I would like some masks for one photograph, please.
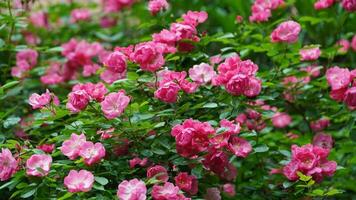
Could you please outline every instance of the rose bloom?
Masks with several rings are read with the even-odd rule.
[[[119,200],[145,200],[146,198],[146,194],[147,190],[146,186],[144,182],[135,178],[136,179],[128,180],[130,181],[125,180],[119,184],[117,194]]]
[[[154,15],[155,15],[162,10],[167,9],[168,9],[169,5],[166,0],[150,0],[148,6],[148,8],[151,14]]]
[[[71,11],[71,16],[70,21],[71,23],[75,23],[79,21],[86,21],[90,19],[90,15],[91,15],[89,10],[85,9],[75,9]]]
[[[221,196],[220,191],[218,188],[214,187],[210,188],[209,187],[206,191],[206,195],[205,193],[204,198],[206,200],[221,200]]]
[[[328,149],[331,149],[333,146],[333,139],[331,135],[326,134],[322,133],[320,133],[316,134],[313,138],[313,145]]]
[[[348,51],[350,47],[350,43],[349,41],[345,39],[342,39],[340,40],[335,44],[340,47],[338,50],[338,52],[342,53],[346,53]]]
[[[70,139],[63,142],[61,147],[61,151],[65,156],[69,157],[69,159],[73,160],[78,157],[81,149],[81,146],[86,142],[86,138],[84,134],[79,135],[72,133]]]
[[[279,128],[283,128],[287,126],[292,122],[292,118],[286,113],[276,112],[278,113],[275,113],[272,117],[272,123],[274,127]]]
[[[347,68],[340,68],[337,66],[330,68],[326,71],[326,78],[328,83],[331,87],[332,90],[338,90],[346,87],[350,84],[351,80],[351,74]]]
[[[216,72],[215,72],[213,67],[205,63],[202,63],[198,65],[194,65],[192,69],[191,67],[189,70],[189,77],[194,81],[200,84],[206,84],[212,80],[216,75]]]
[[[129,97],[125,95],[125,91],[123,90],[119,90],[121,91],[110,93],[109,93],[101,103],[101,109],[107,119],[113,119],[119,116],[123,113],[125,109],[128,105],[130,101],[130,99]]]
[[[64,184],[68,191],[72,193],[79,192],[87,192],[91,190],[94,182],[94,175],[90,172],[86,170],[82,170],[78,171],[74,170],[70,170],[69,174],[64,178]]]
[[[354,87],[352,87],[346,90],[344,99],[344,103],[352,109],[354,109],[356,106],[356,86]]]
[[[29,103],[32,107],[34,109],[42,108],[49,104],[51,100],[51,95],[47,89],[47,92],[40,95],[36,93],[33,93],[29,98]]]
[[[330,120],[328,119],[322,118],[316,121],[310,122],[310,126],[311,128],[314,132],[318,132],[323,130],[329,126],[330,122]]]
[[[224,193],[231,197],[234,197],[236,195],[235,186],[236,185],[228,183],[223,185],[223,189]]]
[[[179,85],[174,82],[168,82],[161,86],[157,89],[154,94],[155,98],[167,103],[174,103],[177,101],[178,95],[179,92],[181,88],[180,89]]]
[[[33,154],[26,162],[26,174],[32,176],[36,176],[40,177],[45,176],[49,173],[51,164],[52,162],[52,157],[48,155],[42,154]]]
[[[100,75],[100,79],[104,81],[106,83],[111,84],[118,80],[122,79],[126,77],[126,71],[122,72],[123,73],[118,73],[108,70],[104,70]]]
[[[351,42],[351,46],[354,51],[356,51],[356,35],[354,35]]]
[[[297,42],[298,38],[298,36],[301,30],[301,26],[296,22],[291,20],[282,23],[272,32],[271,37],[271,41],[274,42],[280,42],[293,43]]]
[[[90,96],[83,90],[78,90],[76,91],[70,92],[68,95],[68,101],[66,105],[67,109],[69,109],[71,112],[76,113],[86,108],[90,100]]]
[[[85,142],[81,145],[79,154],[83,159],[84,157],[84,163],[89,166],[94,164],[98,162],[104,157],[106,152],[104,146],[100,143],[99,142],[94,144],[95,143],[89,142]]]
[[[191,11],[189,10],[188,12],[182,15],[183,20],[184,19],[183,23],[186,24],[193,26],[197,26],[199,24],[203,23],[207,20],[208,16],[208,13],[204,11]]]
[[[29,18],[30,21],[33,26],[41,28],[45,28],[47,29],[49,28],[48,15],[48,14],[42,11],[34,13],[32,13]]]
[[[318,1],[314,3],[314,8],[317,10],[319,10],[331,7],[333,5],[335,0],[318,0]]]
[[[149,167],[147,170],[147,178],[154,178],[158,180],[163,182],[167,182],[169,178],[168,175],[166,168],[163,168],[165,167],[158,165],[154,165],[156,166]]]
[[[246,140],[242,138],[237,137],[233,137],[231,138],[230,138],[228,146],[230,151],[236,155],[236,156],[245,158],[252,150],[252,147],[250,143]]]
[[[175,180],[175,184],[182,190],[186,192],[191,195],[195,195],[198,191],[198,183],[197,178],[193,175],[189,175],[189,174],[185,172],[181,172],[173,179]]]
[[[354,0],[342,0],[342,3],[341,4],[344,9],[350,12],[352,12],[356,11],[356,1]]]
[[[0,181],[5,181],[12,177],[12,175],[16,173],[18,167],[18,163],[14,157],[9,149],[6,149],[2,148],[2,150],[0,154]]]
[[[163,53],[164,47],[158,43],[152,42],[145,42],[139,44],[135,46],[134,50],[130,55],[130,59],[134,62],[140,65],[141,69],[145,71],[154,72],[161,68],[164,64],[165,62],[163,55]]]
[[[134,158],[130,160],[129,159],[129,164],[130,168],[134,168],[138,165],[142,167],[146,166],[148,162],[148,158],[141,159],[137,157]]]
[[[156,200],[174,200],[185,199],[183,195],[181,194],[179,194],[179,188],[175,186],[171,183],[169,182],[165,182],[163,186],[155,185],[153,186],[151,194],[153,199]]]
[[[127,66],[126,61],[126,56],[122,53],[118,51],[117,51],[110,53],[108,57],[104,60],[104,64],[107,68],[109,70],[116,73],[121,73],[125,71],[126,71]]]
[[[321,53],[320,49],[318,48],[320,47],[316,47],[314,48],[310,48],[302,49],[299,51],[301,58],[302,61],[310,61],[317,60],[319,57]]]
[[[36,147],[36,148],[41,150],[46,153],[50,153],[48,154],[52,153],[55,147],[55,144],[43,144]]]
[[[16,55],[16,62],[18,66],[19,64],[19,62],[22,61],[26,62],[29,66],[29,69],[33,67],[37,64],[38,52],[36,50],[30,49],[26,49],[19,51]]]

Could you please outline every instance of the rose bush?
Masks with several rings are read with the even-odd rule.
[[[57,1],[5,0],[0,3],[0,65],[1,69],[0,90],[0,199],[76,199],[165,200],[198,199],[281,199],[349,199],[355,198],[356,162],[355,146],[356,142],[356,0],[213,0],[209,1],[193,0],[186,2],[174,0],[127,0]]]

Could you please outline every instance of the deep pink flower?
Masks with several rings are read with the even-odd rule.
[[[181,172],[173,179],[175,180],[175,184],[182,190],[186,192],[191,195],[195,195],[198,191],[198,183],[197,179],[194,175],[190,175],[186,172]]]
[[[99,65],[94,63],[89,63],[91,64],[85,64],[83,67],[82,75],[85,77],[88,77],[93,75],[98,71],[100,67]]]
[[[215,173],[220,176],[222,176],[228,169],[228,167],[229,163],[227,154],[223,151],[215,151],[211,150],[204,158],[204,159],[202,162],[205,168]]]
[[[341,102],[344,100],[345,94],[348,88],[346,87],[344,88],[342,88],[337,90],[333,90],[330,92],[330,96],[333,100]]]
[[[278,112],[274,114],[271,119],[272,121],[273,126],[277,128],[283,128],[287,126],[292,122],[292,118],[286,113],[285,113]]]
[[[100,18],[100,26],[103,28],[109,28],[114,27],[117,23],[117,19],[113,17],[108,16],[104,16]]]
[[[227,183],[223,185],[223,189],[224,193],[230,197],[234,197],[236,195],[235,186],[234,184]]]
[[[52,153],[55,147],[55,144],[43,144],[36,147],[36,148],[41,150],[46,153],[50,153],[48,154]]]
[[[301,29],[301,28],[300,24],[294,21],[290,20],[282,23],[278,25],[278,27],[272,32],[271,37],[271,41],[274,42],[280,42],[293,43],[297,42],[299,33],[300,33]]]
[[[40,95],[36,93],[33,93],[29,98],[29,103],[32,107],[34,109],[42,108],[49,104],[51,100],[51,95],[49,91],[47,89],[46,93],[44,93]]]
[[[202,122],[195,120],[191,119],[187,119],[181,124],[175,125],[172,129],[171,134],[174,138],[175,136],[177,153],[184,157],[196,157],[198,153],[205,151],[209,145],[209,137],[214,136],[215,132],[214,128],[207,122]]]
[[[107,83],[110,84],[111,84],[118,80],[122,79],[126,77],[126,71],[125,71],[122,73],[116,73],[109,70],[104,70],[100,75],[101,80],[102,80]]]
[[[146,198],[146,194],[147,190],[146,186],[144,182],[135,178],[136,179],[128,180],[130,181],[125,180],[119,184],[117,194],[119,200],[145,200]]]
[[[111,119],[113,119],[119,116],[123,113],[125,109],[128,105],[130,101],[130,99],[129,97],[125,95],[125,91],[123,90],[119,90],[121,91],[110,93],[109,93],[101,103],[101,109],[103,112],[106,118]]]
[[[267,20],[271,17],[272,13],[271,14],[271,9],[267,7],[263,4],[261,4],[255,3],[258,1],[254,1],[256,2],[252,5],[251,10],[252,14],[249,18],[250,22],[262,22],[269,21]]]
[[[26,162],[26,174],[32,176],[36,176],[40,177],[45,176],[49,173],[51,164],[52,162],[52,157],[48,155],[42,154],[33,154]]]
[[[112,133],[115,131],[115,128],[113,127],[105,130],[103,130],[101,129],[96,132],[97,134],[101,135],[101,139],[105,139],[103,140],[111,138],[113,135]]]
[[[353,87],[352,87],[346,90],[344,100],[345,104],[351,108],[352,108],[356,107],[356,86],[355,86]]]
[[[86,108],[90,100],[90,96],[88,95],[86,91],[82,90],[75,90],[77,91],[73,91],[68,94],[68,101],[66,105],[67,109],[69,109],[71,112],[76,113]]]
[[[148,8],[151,14],[154,15],[155,15],[162,10],[168,9],[169,5],[167,1],[165,0],[150,0],[148,4]]]
[[[341,53],[345,53],[349,50],[350,46],[350,42],[349,41],[345,39],[340,39],[342,40],[337,41],[336,45],[339,46],[338,52],[339,51]]]
[[[2,150],[0,154],[0,181],[5,181],[12,177],[12,175],[16,173],[18,167],[18,163],[16,159],[13,156],[10,150],[2,148]]]
[[[164,85],[159,87],[157,91],[155,91],[154,96],[158,99],[167,103],[174,103],[176,102],[178,97],[178,92],[180,91],[180,87],[175,83],[173,82],[169,82],[165,84]]]
[[[129,159],[129,164],[130,168],[134,168],[138,165],[142,167],[146,166],[148,162],[148,159],[147,158],[141,159],[137,157],[134,158],[130,160]]]
[[[94,175],[90,172],[86,170],[82,170],[78,171],[74,170],[70,170],[69,174],[64,178],[64,184],[68,191],[72,193],[79,192],[87,192],[91,190],[94,182]]]
[[[341,2],[343,8],[348,11],[351,12],[352,12],[356,11],[356,1],[354,0],[342,0],[342,4]]]
[[[164,166],[158,165],[154,165],[156,166],[149,167],[147,170],[147,178],[153,178],[153,177],[158,180],[163,182],[167,182],[169,178],[168,175],[166,168],[162,167]]]
[[[141,69],[145,71],[155,72],[159,69],[164,65],[165,61],[163,56],[164,46],[154,42],[146,42],[136,45],[134,50],[130,55],[130,59],[134,62],[140,65]]]
[[[80,84],[76,84],[72,89],[73,92],[83,90],[81,91],[85,91],[89,96],[91,100],[94,100],[99,102],[103,101],[106,93],[107,93],[107,89],[104,84],[100,82],[96,84],[91,83],[89,82],[90,83]]]
[[[79,154],[83,159],[84,157],[84,163],[89,166],[94,164],[98,162],[104,157],[106,152],[104,146],[100,143],[99,142],[94,144],[95,143],[89,142],[83,142],[85,143],[81,144]]]
[[[319,57],[321,53],[320,49],[318,48],[320,47],[317,47],[313,48],[305,48],[300,50],[299,53],[301,57],[301,60],[304,61],[310,61],[317,60]]]
[[[333,146],[333,139],[331,135],[326,134],[322,133],[320,133],[316,134],[313,138],[313,145],[328,149],[331,149]]]
[[[356,35],[354,35],[351,42],[351,46],[354,51],[356,51]]]
[[[194,81],[200,84],[206,84],[212,80],[216,75],[216,72],[215,72],[213,67],[205,63],[202,63],[198,65],[195,65],[191,68],[189,70],[189,77]]]
[[[108,57],[104,60],[104,64],[107,68],[109,70],[116,73],[121,73],[125,71],[126,71],[127,66],[126,61],[126,56],[122,53],[118,51],[117,51],[110,53]]]
[[[27,63],[29,66],[28,70],[35,66],[37,64],[38,52],[36,50],[30,49],[26,49],[19,51],[16,55],[16,62],[18,66],[19,64],[19,62],[23,61]]]
[[[250,143],[246,140],[242,138],[236,137],[231,137],[228,144],[229,150],[237,156],[245,158],[252,150],[252,147]]]
[[[65,156],[69,157],[69,159],[73,160],[78,157],[81,149],[81,146],[86,142],[86,138],[84,134],[79,135],[72,133],[70,139],[63,142],[61,147],[61,151]]]
[[[163,186],[158,185],[154,185],[152,189],[151,195],[154,200],[180,200],[179,195],[179,188],[173,184],[169,182],[165,182]]]
[[[198,24],[203,23],[207,20],[208,16],[208,13],[204,11],[188,11],[187,13],[182,15],[183,21],[184,19],[183,23],[186,24],[193,26],[197,26]]]
[[[85,9],[75,9],[71,11],[71,15],[70,22],[72,23],[76,23],[80,21],[88,21],[90,19],[91,15],[89,10]]]
[[[347,87],[350,84],[351,80],[351,76],[350,71],[346,68],[340,68],[337,66],[330,68],[326,71],[326,78],[328,82],[328,83],[331,87],[332,90],[339,90],[339,89]]]
[[[330,7],[334,4],[334,0],[316,0],[318,1],[314,3],[314,8],[317,10],[325,9]]]
[[[310,122],[310,126],[311,128],[314,132],[318,132],[323,130],[329,126],[330,122],[330,120],[325,118],[322,118],[316,121]]]

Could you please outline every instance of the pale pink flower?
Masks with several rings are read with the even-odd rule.
[[[115,130],[115,128],[113,127],[105,130],[103,130],[101,129],[96,132],[97,134],[101,135],[101,139],[108,139],[112,137],[114,135],[112,134]]]
[[[286,113],[282,112],[278,112],[274,114],[271,119],[272,121],[273,126],[277,128],[283,128],[287,126],[292,122],[292,118]]]
[[[81,146],[86,142],[86,138],[84,134],[79,135],[72,133],[70,139],[63,142],[61,147],[61,151],[65,156],[69,157],[69,159],[73,160],[78,157],[81,149]]]
[[[37,64],[38,52],[36,50],[30,49],[26,49],[19,51],[16,55],[16,62],[17,66],[18,66],[22,65],[20,63],[21,61],[26,63],[29,66],[27,67],[21,67],[25,70],[28,70],[32,68]]]
[[[165,182],[163,186],[157,185],[155,185],[153,186],[151,194],[154,200],[179,200],[179,188],[173,184],[169,182]]]
[[[91,15],[89,10],[85,9],[75,9],[71,11],[71,15],[70,22],[72,23],[76,23],[80,21],[88,21],[90,19]]]
[[[197,26],[198,24],[203,23],[207,20],[208,16],[208,13],[204,11],[191,11],[189,10],[188,12],[182,15],[183,20],[184,19],[183,23],[186,24],[193,26]]]
[[[93,75],[98,71],[100,67],[99,65],[94,63],[89,63],[91,64],[85,64],[83,67],[82,75],[85,77],[88,77]]]
[[[146,186],[144,182],[135,178],[136,179],[128,180],[130,181],[125,180],[119,184],[117,194],[119,200],[145,200],[146,198],[146,194],[147,190]]]
[[[40,154],[33,154],[26,162],[26,174],[32,176],[36,176],[40,177],[48,175],[52,161],[52,157],[50,155]]]
[[[36,93],[33,93],[29,98],[29,103],[32,107],[34,109],[42,108],[49,104],[51,100],[51,95],[47,89],[46,93],[44,93],[40,95]]]
[[[290,20],[282,23],[278,25],[278,27],[272,32],[271,37],[271,41],[274,42],[280,42],[293,43],[297,42],[299,33],[300,33],[301,29],[301,28],[300,24],[294,21]]]
[[[213,65],[221,63],[223,60],[220,55],[216,55],[211,57],[210,58],[209,60],[211,65]]]
[[[205,63],[202,63],[198,65],[195,65],[191,68],[189,70],[189,77],[194,81],[200,84],[206,84],[212,80],[216,75],[216,72],[215,72],[213,67]]]
[[[74,170],[70,170],[69,174],[64,178],[64,184],[68,191],[72,193],[79,192],[87,192],[91,190],[94,182],[94,175],[90,172],[86,170],[82,170],[78,171]]]
[[[351,80],[351,75],[350,71],[346,68],[341,68],[337,66],[331,68],[329,68],[326,73],[326,78],[328,83],[331,87],[332,90],[338,90],[346,87],[350,84]]]
[[[125,95],[125,91],[123,90],[121,90],[118,92],[109,93],[101,103],[101,109],[103,112],[106,118],[111,119],[113,119],[119,116],[123,113],[125,109],[128,105],[130,101],[130,99],[129,97]]]
[[[245,158],[252,150],[252,147],[250,143],[246,140],[242,138],[237,137],[233,137],[231,138],[230,138],[228,146],[230,151],[236,155],[237,156]]]
[[[169,5],[167,1],[165,0],[150,0],[148,4],[148,9],[152,15],[155,15],[162,10],[168,9]]]
[[[349,49],[350,47],[350,43],[349,41],[345,39],[340,39],[342,40],[337,41],[336,45],[339,47],[338,52],[342,53],[346,53]]]
[[[351,46],[354,52],[355,51],[356,53],[356,35],[354,35],[351,42]]]
[[[84,163],[89,166],[94,164],[98,162],[104,157],[106,152],[104,146],[100,143],[99,142],[94,144],[95,143],[89,142],[88,141],[81,144],[79,154],[84,160]]]
[[[220,191],[218,188],[214,187],[210,188],[209,187],[206,191],[206,195],[205,193],[204,198],[206,200],[221,200],[221,196]]]
[[[301,60],[304,61],[310,61],[317,60],[319,57],[321,53],[320,49],[318,48],[320,47],[317,47],[313,48],[305,48],[300,50],[299,53],[301,57]]]
[[[40,12],[32,13],[29,17],[29,19],[32,25],[36,27],[43,28],[49,29],[47,28],[49,28],[48,15],[48,14],[42,11],[38,11]]]
[[[0,181],[5,181],[12,177],[16,172],[18,167],[18,163],[16,159],[13,156],[10,150],[2,148],[2,150],[0,154]]]
[[[163,182],[167,182],[169,178],[168,175],[166,168],[162,167],[164,166],[158,165],[154,165],[156,166],[149,167],[147,170],[147,178],[154,178],[158,180]]]
[[[100,75],[100,79],[104,81],[106,83],[111,84],[118,80],[122,79],[126,77],[126,71],[125,71],[121,73],[116,73],[109,70],[104,70]]]
[[[316,0],[318,1],[314,3],[314,8],[317,10],[325,9],[331,7],[334,3],[335,0]]]
[[[108,57],[104,60],[104,64],[107,68],[109,70],[116,73],[122,73],[125,71],[126,71],[127,66],[126,61],[126,56],[122,53],[118,51],[117,51],[110,53]]]

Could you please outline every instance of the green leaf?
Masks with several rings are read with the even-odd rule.
[[[38,188],[34,188],[30,190],[20,196],[22,198],[27,198],[32,196],[36,193],[37,189]]]
[[[107,181],[109,180],[104,177],[101,177],[95,176],[95,181],[102,185],[104,185],[108,184],[109,181]]]
[[[8,118],[4,121],[3,125],[5,127],[3,128],[8,128],[16,124],[18,124],[18,121],[19,123],[21,119],[20,117],[12,116]]]
[[[218,104],[214,103],[208,103],[204,105],[203,108],[214,108],[218,107]]]
[[[72,196],[73,196],[74,193],[67,192],[67,193],[58,199],[59,200],[64,200],[70,198]]]
[[[255,148],[254,149],[255,152],[259,153],[263,152],[267,152],[269,149],[270,148],[266,145],[264,144]]]

